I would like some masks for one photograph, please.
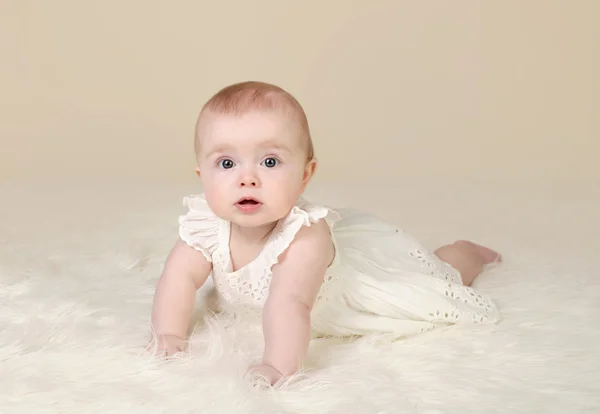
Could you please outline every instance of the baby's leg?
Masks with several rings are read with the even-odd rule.
[[[501,256],[496,252],[486,247],[464,240],[459,240],[452,244],[443,246],[434,251],[434,252],[441,260],[450,264],[461,273],[463,284],[469,287],[475,278],[481,273],[485,265],[495,262],[501,261]]]

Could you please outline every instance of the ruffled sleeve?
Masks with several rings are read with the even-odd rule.
[[[220,219],[213,213],[208,204],[204,194],[184,197],[183,203],[188,209],[187,213],[179,217],[179,235],[182,240],[191,247],[202,253],[209,262],[213,262],[213,255],[218,246]]]
[[[269,248],[264,250],[263,265],[270,269],[277,263],[280,255],[283,254],[293,241],[296,235],[302,226],[310,226],[320,220],[325,220],[330,230],[339,218],[339,215],[334,211],[324,206],[312,204],[303,199],[301,199],[292,209],[288,215],[281,221],[278,229],[276,229],[277,235],[270,240]]]

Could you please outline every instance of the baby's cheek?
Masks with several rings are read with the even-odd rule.
[[[224,174],[219,174],[218,172],[210,171],[204,175],[202,182],[205,192],[217,193],[218,192],[224,192],[223,187],[231,186],[231,179],[228,175]]]
[[[221,211],[223,206],[227,199],[225,196],[226,188],[222,184],[220,185],[216,183],[213,186],[212,182],[211,184],[204,184],[204,193],[207,201],[212,210],[216,213]]]
[[[277,186],[277,190],[274,195],[275,195],[276,203],[279,209],[284,210],[288,210],[296,203],[298,199],[302,194],[301,187],[298,183],[288,180],[287,180]]]

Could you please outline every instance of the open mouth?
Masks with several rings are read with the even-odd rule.
[[[261,203],[255,199],[251,198],[243,198],[238,201],[237,204],[245,206],[248,206],[257,205]]]

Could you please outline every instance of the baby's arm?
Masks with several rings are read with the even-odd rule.
[[[328,267],[332,261],[335,253],[329,230],[325,222],[321,221],[310,227],[303,227],[297,234],[293,242],[279,259],[279,263],[273,267],[273,274],[269,294],[263,314],[263,327],[265,343],[263,362],[263,369],[271,367],[278,371],[278,376],[286,376],[295,373],[300,367],[308,349],[311,333],[310,314]]]
[[[180,239],[172,249],[164,265],[163,271],[156,288],[152,312],[152,325],[159,352],[169,355],[183,348],[183,344],[186,336],[195,301],[196,291],[205,283],[212,268],[212,264],[199,252],[189,246]]]

